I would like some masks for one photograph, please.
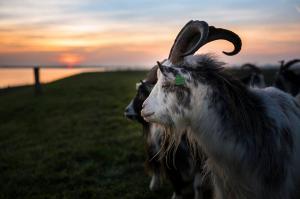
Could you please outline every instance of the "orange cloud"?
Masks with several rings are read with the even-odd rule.
[[[18,55],[23,53],[25,58],[29,52],[36,54],[44,53],[45,61],[49,60],[53,63],[70,65],[74,65],[82,63],[95,65],[112,64],[150,64],[167,57],[171,46],[180,26],[176,27],[172,26],[169,28],[164,27],[156,28],[155,27],[147,28],[148,24],[137,27],[122,24],[121,29],[107,29],[103,30],[99,27],[89,26],[70,26],[48,27],[40,29],[24,29],[11,26],[10,29],[0,31],[0,54],[12,56],[17,54],[21,64],[23,57]],[[229,51],[233,48],[228,42],[222,41],[214,42],[204,47],[198,53],[214,52],[227,62],[234,63],[242,57],[243,57],[242,63],[254,58],[258,61],[272,55],[276,60],[278,56],[293,55],[300,51],[300,24],[285,24],[279,25],[262,25],[227,27],[238,33],[241,37],[243,41],[243,46],[241,54],[237,56],[231,57],[222,56],[222,50]]]

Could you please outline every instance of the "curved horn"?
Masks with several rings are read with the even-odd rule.
[[[193,21],[194,20],[190,20],[180,31],[176,37],[170,51],[168,59],[171,60],[172,57],[174,57],[178,50],[177,48],[179,47],[175,47],[178,42],[178,40],[181,36],[182,38],[182,34],[186,29]]]
[[[248,68],[256,73],[261,73],[261,69],[257,67],[257,66],[253,64],[248,63],[243,65],[242,64],[241,69],[243,69]]]
[[[297,63],[298,62],[300,62],[300,59],[295,59],[293,60],[292,60],[288,62],[285,64],[284,63],[283,69],[287,70],[288,69],[293,65]]]
[[[242,46],[242,42],[239,36],[235,33],[229,30],[221,28],[215,28],[214,26],[210,26],[209,29],[209,35],[207,40],[203,45],[216,40],[225,40],[231,42],[234,46],[234,50],[231,52],[222,52],[226,55],[231,56],[238,54],[240,51]],[[200,45],[199,48],[201,47]]]
[[[193,54],[198,50],[200,46],[204,45],[207,39],[209,31],[209,27],[207,23],[203,21],[195,21],[191,20],[184,26],[177,36],[171,49],[169,56],[169,60],[174,64],[180,62],[183,58],[185,56]]]
[[[209,33],[206,41],[201,43],[199,42],[196,44],[194,49],[192,49],[184,54],[183,56],[187,56],[188,55],[193,54],[200,48],[208,43],[213,41],[222,39],[230,42],[234,45],[234,50],[231,52],[222,52],[226,55],[231,56],[235,55],[240,52],[242,44],[242,42],[239,36],[235,33],[229,30],[220,28],[216,28],[213,26],[209,26]]]
[[[213,26],[208,26],[207,22],[201,21],[193,21],[191,20],[184,26],[177,36],[172,47],[169,55],[169,59],[171,63],[175,64],[179,62],[186,56],[193,54],[200,48],[206,44],[213,41],[222,39],[231,42],[234,46],[234,50],[231,52],[222,52],[229,56],[235,55],[240,52],[242,44],[240,37],[235,33],[229,30],[224,29],[220,28],[216,28]]]

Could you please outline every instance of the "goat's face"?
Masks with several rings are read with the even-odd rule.
[[[142,117],[141,115],[142,105],[143,103],[149,95],[153,86],[155,86],[145,81],[142,81],[136,84],[136,88],[137,92],[135,97],[134,97],[126,108],[124,114],[128,119],[135,120],[141,123],[143,123],[145,122]]]
[[[143,108],[141,114],[145,120],[149,122],[160,123],[164,125],[171,126],[177,126],[184,127],[188,122],[185,118],[190,111],[191,113],[191,89],[196,86],[191,81],[190,73],[183,68],[176,67],[172,66],[172,67],[160,65],[158,72],[157,71],[158,80],[156,84],[148,97],[143,104]]]
[[[159,123],[170,126],[178,126],[186,128],[180,124],[186,125],[190,123],[187,118],[192,118],[187,116],[187,114],[193,114],[191,110],[191,104],[197,106],[199,102],[196,100],[202,88],[197,81],[192,81],[191,74],[191,70],[186,70],[186,66],[198,65],[198,59],[191,60],[190,64],[186,65],[186,61],[190,60],[189,56],[192,56],[201,47],[210,42],[221,39],[231,42],[234,46],[234,50],[231,52],[222,52],[227,55],[236,55],[241,49],[242,43],[240,37],[232,31],[220,28],[216,28],[213,26],[209,26],[205,21],[195,21],[191,20],[184,26],[177,36],[171,49],[168,59],[165,64],[165,67],[159,64],[158,79],[157,83],[147,99],[143,104],[143,108],[141,114],[146,121]],[[191,93],[194,93],[193,97]]]

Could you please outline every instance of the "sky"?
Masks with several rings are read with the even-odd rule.
[[[241,53],[232,57],[223,56],[221,51],[229,51],[234,47],[226,41],[217,41],[200,48],[197,53],[215,53],[219,59],[233,65],[249,62],[257,64],[277,64],[279,60],[300,57],[300,0],[225,0],[219,1],[207,0],[65,0],[0,0],[0,66],[12,66],[35,65],[41,66],[52,65],[77,65],[88,66],[92,65],[127,66],[153,66],[157,60],[161,60],[167,57],[174,40],[180,29],[191,19],[207,21],[209,25],[229,29],[239,34],[244,44]]]

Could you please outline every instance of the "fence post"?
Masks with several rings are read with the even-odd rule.
[[[34,72],[35,86],[35,92],[36,94],[40,94],[41,92],[41,87],[39,73],[39,69],[41,68],[37,67],[34,67]]]

